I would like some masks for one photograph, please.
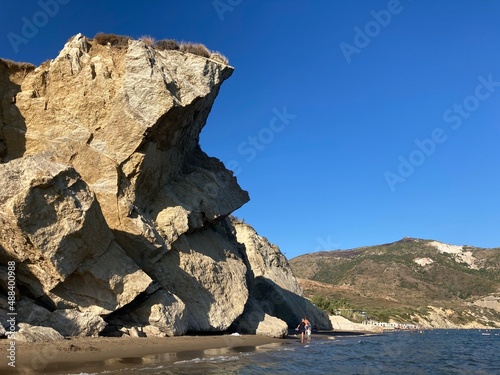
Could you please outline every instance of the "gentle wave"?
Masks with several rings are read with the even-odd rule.
[[[233,361],[237,361],[241,358],[238,356],[218,356],[216,357],[196,358],[188,360],[183,360],[174,362],[175,365],[184,364],[189,364],[208,363],[213,363],[224,362]]]

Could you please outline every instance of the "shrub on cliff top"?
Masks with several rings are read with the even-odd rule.
[[[210,58],[211,54],[211,53],[203,44],[186,42],[182,42],[180,45],[180,51],[183,52],[187,52],[204,57],[209,58]]]
[[[111,34],[99,33],[95,35],[94,39],[97,43],[101,45],[105,45],[109,44],[114,47],[127,47],[128,45],[128,41],[133,38],[127,36]]]
[[[139,38],[140,41],[144,42],[147,46],[152,47],[155,43],[155,38],[151,36],[147,35],[144,35]]]
[[[229,64],[228,59],[223,55],[218,52],[211,52],[207,47],[200,43],[182,42],[179,44],[177,41],[169,39],[164,39],[156,41],[153,37],[147,35],[139,37],[139,40],[143,41],[147,46],[152,47],[158,50],[177,50],[181,52],[186,52],[211,59],[220,63],[227,65]],[[114,47],[128,47],[128,41],[133,38],[127,36],[111,34],[99,33],[93,38],[99,45],[110,45]]]
[[[179,44],[174,40],[163,39],[158,41],[154,44],[154,48],[158,50],[179,50],[180,48]]]
[[[229,64],[227,57],[218,52],[213,52],[210,57],[210,59],[224,64],[227,65]]]
[[[24,62],[16,62],[11,60],[0,58],[0,62],[2,62],[6,65],[8,69],[10,69],[14,71],[29,71],[35,69],[35,67],[33,64]]]

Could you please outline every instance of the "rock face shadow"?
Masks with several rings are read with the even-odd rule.
[[[29,64],[20,64],[5,60],[0,58],[0,162],[6,162],[23,156],[26,150],[26,133],[27,129],[25,119],[16,105],[16,95],[21,92],[21,83],[24,76],[36,67]],[[34,91],[33,95],[37,95]]]

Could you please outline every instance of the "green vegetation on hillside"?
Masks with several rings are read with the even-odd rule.
[[[415,321],[417,315],[421,317],[428,314],[427,306],[443,307],[456,312],[450,315],[450,319],[463,324],[474,321],[475,307],[471,307],[476,300],[500,292],[500,248],[492,249],[483,249],[466,246],[462,247],[460,255],[439,251],[434,241],[406,238],[393,243],[350,250],[322,252],[303,255],[288,261],[297,278],[324,283],[320,285],[309,283],[303,286],[305,294],[319,307],[330,313],[338,310],[338,301],[346,300],[352,309],[366,312],[369,317],[381,321],[387,321],[392,318],[409,322]],[[477,310],[478,315],[490,313]],[[459,251],[459,247],[453,247],[453,251]],[[498,316],[493,310],[491,317]]]

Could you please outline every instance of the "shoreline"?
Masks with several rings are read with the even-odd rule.
[[[51,342],[16,343],[15,368],[8,365],[8,352],[10,339],[0,339],[0,349],[1,353],[0,374],[40,374],[79,373],[84,372],[91,373],[116,370],[138,366],[143,366],[149,363],[167,363],[224,354],[239,351],[253,351],[262,346],[279,346],[285,344],[287,340],[254,335],[244,335],[236,336],[226,335],[186,336],[168,337],[134,338],[130,337],[73,337]]]
[[[242,335],[238,336],[224,335],[212,335],[140,338],[124,337],[73,337],[51,342],[16,343],[16,368],[9,366],[7,358],[10,340],[4,339],[0,340],[0,350],[2,354],[0,365],[0,374],[55,374],[92,373],[153,365],[161,365],[207,357],[230,355],[238,355],[242,352],[250,352],[275,348],[293,343],[300,342],[300,337],[291,332],[286,338],[280,339],[254,335]],[[313,332],[312,339],[330,339],[336,336],[358,336],[374,334],[366,332],[329,331]]]

